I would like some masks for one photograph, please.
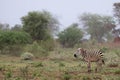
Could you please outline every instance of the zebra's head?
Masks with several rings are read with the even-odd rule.
[[[86,51],[82,48],[78,48],[76,52],[74,53],[74,57],[76,57],[77,59],[78,55],[81,55]]]

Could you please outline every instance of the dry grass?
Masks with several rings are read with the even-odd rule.
[[[119,63],[120,57],[115,54],[116,50],[120,55],[120,51],[118,48],[114,49],[116,48],[108,50],[104,55],[105,55],[105,63],[107,63],[103,66],[103,70],[102,71],[97,73],[94,71],[95,67],[96,67],[95,63],[92,63],[92,69],[93,71],[91,73],[87,73],[87,67],[85,62],[79,59],[75,59],[73,56],[75,49],[59,49],[55,51],[52,52],[51,51],[49,56],[43,58],[39,58],[35,59],[32,61],[22,61],[21,62],[20,57],[15,57],[5,56],[1,55],[0,62],[0,80],[5,80],[6,77],[7,79],[10,80],[25,80],[23,79],[30,80],[120,80],[120,75],[119,77],[120,71],[120,67]],[[23,76],[24,73],[27,76]],[[11,72],[12,70],[12,74]],[[9,76],[7,77],[5,76]]]

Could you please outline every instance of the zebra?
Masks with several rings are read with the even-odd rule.
[[[102,64],[105,64],[103,57],[102,51],[100,49],[98,50],[87,50],[82,48],[78,48],[76,52],[74,53],[74,57],[76,57],[77,59],[78,55],[81,55],[83,59],[83,60],[87,62],[88,72],[91,72],[91,62],[96,62],[97,66],[95,69],[95,72],[97,72],[99,67],[99,71],[101,70],[102,66]]]

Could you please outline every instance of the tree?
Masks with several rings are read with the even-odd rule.
[[[79,21],[82,22],[82,23],[84,27],[83,27],[88,34],[90,34],[91,38],[90,36],[90,39],[94,39],[99,42],[103,42],[104,40],[104,38],[109,38],[107,37],[111,35],[111,30],[115,28],[115,23],[112,17],[108,16],[103,16],[96,14],[85,13],[84,15],[83,13],[83,15],[79,17]]]
[[[29,12],[28,15],[22,17],[23,30],[27,32],[31,35],[34,40],[45,40],[51,37],[53,33],[54,34],[55,33],[53,32],[58,30],[58,25],[59,23],[56,18],[52,16],[49,12],[45,11],[40,12],[36,11],[32,11],[34,12]]]
[[[83,36],[83,32],[78,28],[78,24],[75,23],[71,25],[63,31],[61,31],[58,35],[59,40],[61,44],[65,47],[74,47],[75,44],[79,43],[81,39]]]
[[[22,25],[18,24],[15,25],[15,26],[10,29],[13,31],[22,31]]]
[[[10,30],[10,28],[9,24],[5,23],[5,24],[0,23],[0,30],[5,30],[3,31]]]
[[[120,25],[120,3],[114,3],[114,4],[113,7],[114,5],[113,11],[114,9],[114,15],[117,20],[119,25]],[[118,29],[114,29],[113,31],[114,37],[115,35],[114,42],[120,42],[120,26]]]
[[[119,24],[120,24],[120,2],[118,3],[114,3],[114,4],[113,7],[114,5],[113,11],[114,9],[114,15],[117,19]]]

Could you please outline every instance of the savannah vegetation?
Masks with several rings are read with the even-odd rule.
[[[88,13],[84,13],[78,17],[79,22],[73,23],[72,24],[67,26],[67,28],[62,31],[58,30],[60,29],[60,23],[58,19],[48,11],[32,11],[30,12],[26,15],[21,17],[21,20],[22,24],[16,24],[16,25],[12,27],[8,24],[4,24],[0,23],[0,80],[120,80],[120,42],[114,42],[114,37],[119,37],[120,33],[120,29],[116,29],[118,23],[119,25],[120,23],[120,3],[114,3],[113,6],[114,13],[114,17],[109,16],[105,15],[96,14]],[[75,52],[78,47],[95,49],[102,49],[104,53],[105,65],[103,65],[103,69],[99,72],[95,72],[94,70],[96,66],[95,63],[92,63],[92,72],[88,74],[87,69],[86,62],[83,61],[80,56],[78,59],[77,59],[73,57],[73,53]],[[90,35],[90,39],[85,39],[84,37]]]

